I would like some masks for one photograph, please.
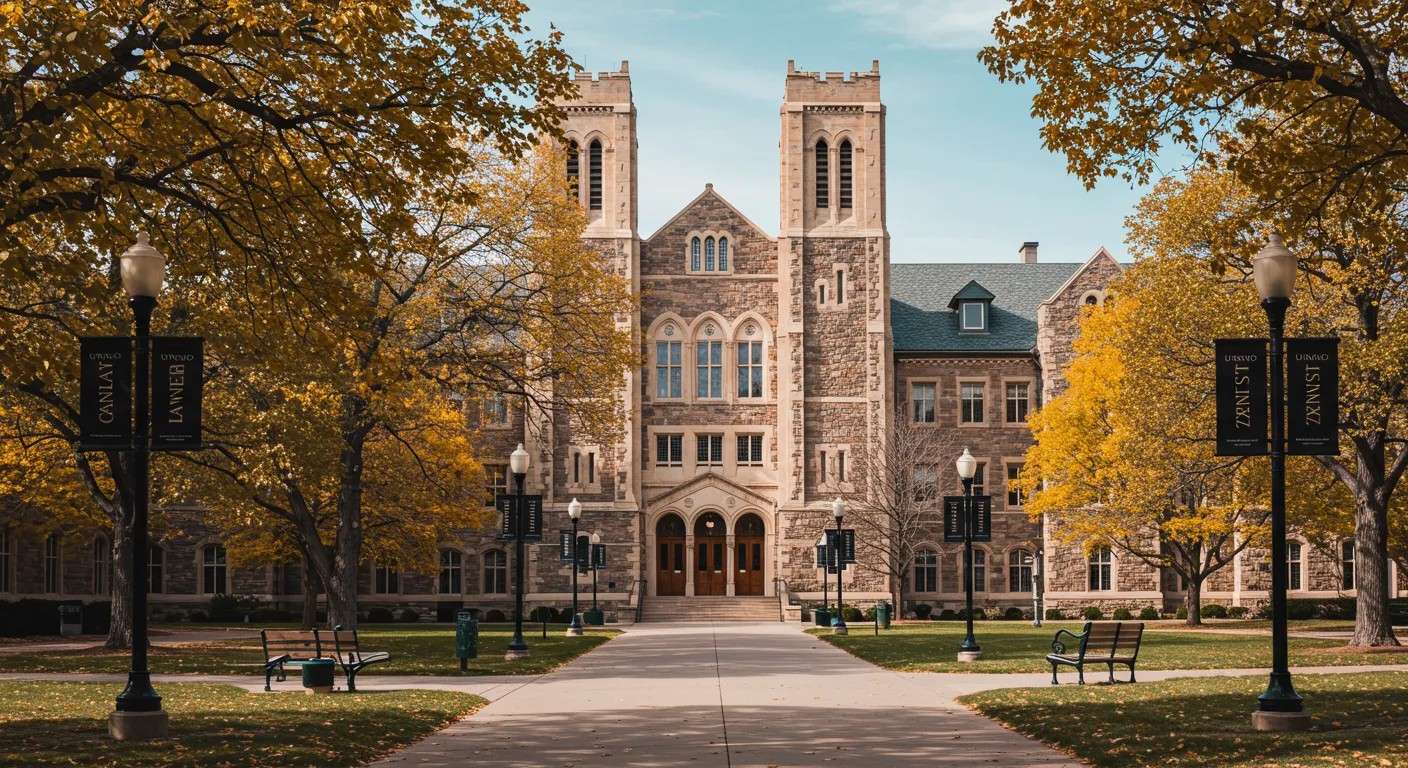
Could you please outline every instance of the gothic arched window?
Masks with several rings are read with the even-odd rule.
[[[815,201],[817,209],[824,209],[829,208],[829,148],[827,142],[823,139],[817,142],[815,146]]]
[[[713,237],[707,237],[705,240],[705,248],[704,271],[715,271],[715,241]]]
[[[721,237],[718,242],[718,271],[728,271],[729,246],[727,237]]]
[[[601,210],[603,206],[602,146],[600,140],[593,140],[589,146],[589,185],[588,190],[590,210]]]
[[[843,209],[849,209],[853,207],[853,175],[852,146],[849,140],[843,140],[839,147],[839,207]]]
[[[580,153],[579,144],[574,140],[570,140],[567,147],[566,172],[570,193],[574,200],[580,201],[579,177],[580,173]]]
[[[701,239],[698,237],[694,237],[691,242],[691,270],[696,272],[701,270]]]

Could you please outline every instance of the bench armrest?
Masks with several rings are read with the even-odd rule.
[[[291,658],[291,654],[284,654],[277,657],[266,657],[266,666],[283,663]]]
[[[1051,646],[1053,654],[1060,655],[1066,652],[1065,644],[1061,642],[1061,635],[1067,635],[1074,640],[1079,648],[1079,643],[1087,636],[1084,634],[1076,634],[1064,629],[1059,629],[1054,638]]]

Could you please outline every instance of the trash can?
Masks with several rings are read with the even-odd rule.
[[[456,654],[460,661],[461,671],[467,670],[467,661],[472,658],[477,658],[478,646],[478,622],[470,611],[459,611],[456,616]]]
[[[583,620],[586,625],[591,626],[604,626],[604,612],[598,609],[590,609],[583,612]]]
[[[82,634],[82,608],[81,603],[71,602],[58,605],[58,609],[60,621],[60,635],[67,637],[74,637]]]
[[[890,610],[890,606],[886,600],[879,600],[875,606],[875,611],[876,621],[879,627],[889,629],[891,623]]]
[[[813,614],[816,626],[827,627],[831,626],[831,611],[822,607],[821,609],[813,609]]]
[[[312,659],[301,663],[302,684],[308,693],[329,693],[333,690],[334,682],[335,662],[331,659]]]

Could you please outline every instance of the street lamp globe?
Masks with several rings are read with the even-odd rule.
[[[574,497],[568,506],[568,511],[569,517],[573,520],[578,520],[582,513],[583,505]]]
[[[138,234],[136,243],[120,255],[120,273],[123,286],[129,297],[156,298],[162,289],[165,275],[165,259],[156,249],[149,244],[149,235],[144,232]]]
[[[966,480],[971,479],[975,476],[977,465],[976,459],[970,454],[969,450],[965,447],[961,456],[957,459],[956,464],[958,473],[961,478]]]
[[[520,443],[517,448],[510,456],[510,466],[512,473],[517,475],[526,474],[529,466],[529,454],[524,448],[523,444]]]
[[[1268,243],[1257,253],[1252,262],[1254,282],[1259,293],[1263,300],[1276,299],[1290,299],[1295,289],[1297,266],[1297,258],[1283,243],[1279,232],[1273,230],[1268,239]]]
[[[846,505],[843,499],[837,497],[832,503],[832,514],[838,521],[842,519],[846,510]]]

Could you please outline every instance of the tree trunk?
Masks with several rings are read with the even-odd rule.
[[[1386,548],[1387,536],[1387,509],[1375,502],[1383,494],[1361,493],[1356,498],[1355,521],[1355,562],[1356,616],[1355,629],[1350,644],[1354,646],[1399,646],[1388,616],[1388,602],[1390,597],[1389,572]],[[1362,470],[1360,475],[1361,481],[1365,474]]]
[[[131,597],[134,550],[131,527],[132,521],[127,496],[124,490],[127,486],[126,465],[115,454],[109,453],[107,461],[109,470],[115,481],[115,489],[110,502],[109,516],[112,522],[112,551],[110,557],[113,564],[110,592],[110,623],[105,648],[112,650],[130,649],[132,641],[132,608]],[[144,556],[138,561],[144,570],[136,571],[142,578],[146,578],[146,560]]]
[[[313,629],[317,621],[318,596],[320,589],[320,582],[318,578],[316,569],[311,565],[311,559],[305,552],[302,558],[300,577],[303,600],[301,628],[305,630]]]
[[[357,627],[357,572],[360,561],[362,538],[360,518],[362,459],[362,436],[360,431],[353,431],[351,439],[347,439],[340,458],[341,472],[338,506],[339,521],[330,578],[324,581],[327,588],[329,626],[353,629]]]
[[[1190,579],[1185,597],[1185,604],[1187,611],[1186,622],[1188,626],[1201,626],[1201,582]]]

